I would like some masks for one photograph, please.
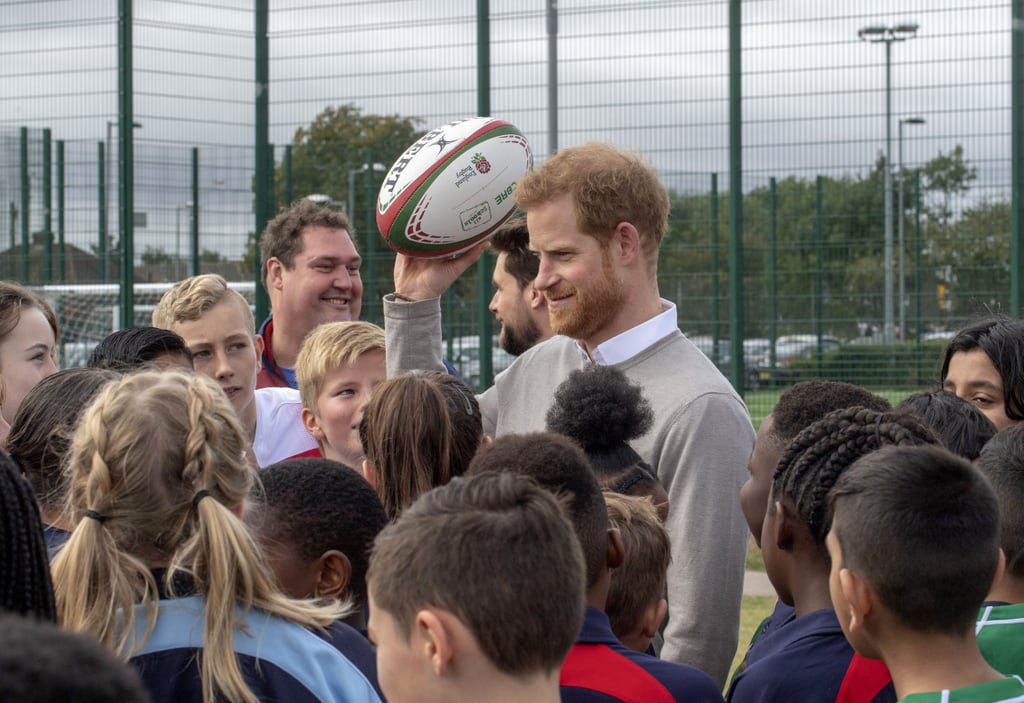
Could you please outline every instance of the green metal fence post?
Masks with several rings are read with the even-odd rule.
[[[52,283],[53,277],[53,250],[52,219],[52,131],[48,128],[44,128],[42,146],[42,162],[43,170],[42,176],[43,234],[43,252],[42,281],[47,284]]]
[[[772,176],[769,180],[769,208],[768,275],[769,317],[768,324],[770,345],[769,350],[769,367],[774,370],[776,362],[777,319],[778,315],[777,276],[777,202],[776,179]]]
[[[1024,244],[1024,153],[1024,35],[1024,0],[1012,0],[1011,46],[1011,229],[1010,265],[1011,277],[1010,306],[1012,316],[1020,317],[1024,304],[1024,279],[1021,274],[1022,258],[1022,248]]]
[[[30,280],[30,188],[28,146],[28,127],[21,127],[19,135],[20,187],[21,213],[20,211],[21,253],[20,271],[22,283],[27,284]]]
[[[255,44],[255,145],[254,149],[255,167],[255,203],[254,207],[255,223],[256,251],[259,252],[259,242],[266,225],[270,220],[274,209],[273,166],[273,154],[269,141],[269,50],[268,27],[269,0],[254,0]],[[255,300],[255,311],[257,326],[267,317],[270,307],[267,292],[263,285],[258,252],[254,264]]]
[[[916,383],[919,387],[924,386],[922,341],[923,333],[922,304],[922,256],[923,244],[921,234],[921,187],[920,170],[915,170],[914,189],[915,204],[914,213],[915,264],[914,285],[916,331],[915,336],[916,376]]]
[[[121,268],[120,275],[121,312],[120,327],[131,327],[134,323],[134,137],[132,39],[133,20],[132,11],[132,0],[118,0],[118,76],[119,118],[118,125],[119,207]]]
[[[191,275],[194,276],[200,274],[199,237],[200,205],[199,198],[199,156],[197,147],[193,147],[191,154],[191,197],[192,203],[190,225],[190,237]]]
[[[377,269],[378,261],[376,227],[375,229],[376,209],[375,184],[374,177],[375,171],[373,149],[367,149],[365,166],[366,202],[366,215],[367,219],[365,232],[366,246],[366,261],[362,269],[368,274],[364,281],[364,300],[369,299],[371,303],[370,308],[372,312],[370,320],[376,324],[382,324],[382,313],[379,318],[377,314],[378,306],[382,305],[377,286]]]
[[[815,229],[816,266],[815,289],[815,325],[817,340],[817,351],[816,356],[818,377],[822,376],[822,349],[824,306],[823,272],[824,262],[823,206],[823,177],[819,175],[816,179],[816,206]]]
[[[492,339],[493,333],[493,322],[488,306],[490,287],[492,259],[486,251],[476,264],[478,301],[477,316],[480,322],[479,329],[479,356],[480,384],[481,388],[488,388],[493,382]],[[491,112],[490,96],[491,84],[489,0],[477,0],[477,50],[478,110],[479,116],[490,116]]]
[[[293,160],[293,149],[291,143],[284,147],[283,165],[284,177],[284,190],[285,206],[288,207],[294,202]],[[349,218],[353,217],[353,213],[345,213]]]
[[[97,246],[98,274],[101,283],[106,283],[108,279],[107,270],[107,249],[108,235],[107,224],[108,220],[107,216],[106,169],[107,160],[104,142],[100,141],[97,145],[97,204],[98,222],[97,226],[98,236]]]
[[[56,145],[56,201],[57,223],[57,282],[63,284],[66,278],[65,215],[65,144],[64,140],[57,140]]]
[[[731,345],[730,373],[734,387],[742,393],[745,387],[744,356],[745,319],[744,296],[743,219],[742,120],[742,43],[741,0],[729,0],[729,149],[730,171],[729,216],[729,333]]]
[[[711,314],[712,360],[717,365],[720,360],[719,338],[720,334],[719,287],[719,208],[718,185],[718,173],[711,173],[711,205],[710,217],[711,239]]]

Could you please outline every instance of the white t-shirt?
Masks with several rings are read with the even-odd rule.
[[[261,468],[272,464],[318,448],[317,442],[307,431],[302,421],[301,414],[303,407],[298,390],[289,388],[270,387],[257,389],[254,394],[257,410],[256,428],[253,449],[257,463]]]

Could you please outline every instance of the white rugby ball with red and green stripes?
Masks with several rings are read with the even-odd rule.
[[[376,217],[379,230],[391,249],[409,256],[431,258],[457,255],[488,237],[515,212],[515,185],[532,167],[532,153],[528,142],[519,130],[508,122],[494,118],[477,117],[453,122],[430,131],[408,148],[391,167],[379,192]]]

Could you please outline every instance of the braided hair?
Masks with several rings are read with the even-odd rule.
[[[909,413],[880,412],[859,406],[831,412],[799,433],[786,448],[774,475],[771,495],[773,501],[785,497],[792,501],[798,514],[819,544],[823,545],[828,531],[828,496],[838,477],[859,458],[884,446],[912,446],[938,443],[937,437],[919,420]]]
[[[43,620],[56,622],[56,612],[47,551],[39,509],[32,488],[21,475],[14,460],[5,452],[0,451],[0,610],[26,615],[31,614]]]

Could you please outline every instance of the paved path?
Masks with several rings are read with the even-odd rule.
[[[765,572],[751,571],[745,571],[744,584],[744,595],[767,596],[774,596],[775,592]]]

